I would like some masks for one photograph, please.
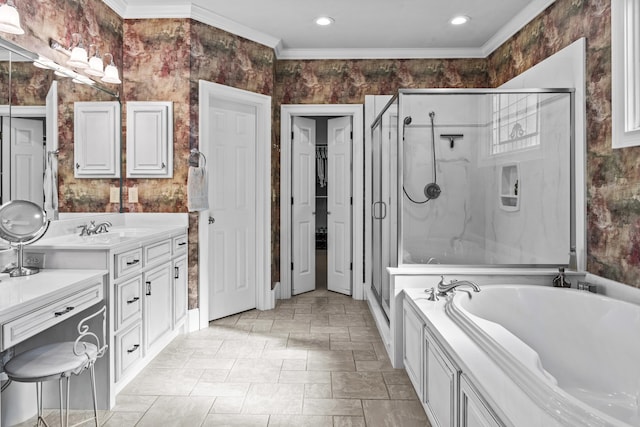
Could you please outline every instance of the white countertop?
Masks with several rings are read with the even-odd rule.
[[[53,301],[58,300],[63,293],[73,292],[82,288],[89,281],[94,281],[109,273],[105,270],[80,270],[53,269],[43,270],[37,274],[29,276],[4,279],[0,282],[0,323],[26,312],[36,307],[43,306]]]
[[[30,245],[28,249],[61,249],[84,250],[105,250],[134,245],[139,245],[149,240],[153,240],[162,237],[168,237],[187,232],[187,227],[174,225],[168,226],[163,226],[155,225],[150,227],[139,226],[133,227],[125,227],[121,226],[111,227],[108,232],[86,236],[81,236],[77,233],[48,237],[46,236],[40,240]]]

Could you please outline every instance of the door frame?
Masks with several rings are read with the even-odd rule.
[[[290,104],[281,106],[280,159],[281,163],[280,170],[280,298],[285,299],[291,298],[292,292],[291,270],[292,248],[291,239],[292,235],[291,224],[291,197],[292,143],[291,138],[292,120],[293,116],[351,116],[353,133],[352,146],[352,195],[353,199],[352,212],[352,251],[351,255],[353,264],[352,277],[352,298],[361,300],[365,298],[363,279],[363,222],[364,184],[363,180],[364,132],[364,125],[363,104]]]
[[[202,119],[211,106],[210,98],[248,105],[256,108],[256,276],[256,309],[267,310],[275,307],[274,293],[271,287],[271,131],[271,96],[264,95],[199,79],[199,150],[206,157],[209,174],[214,163],[211,147],[206,142],[210,134],[208,121]],[[206,328],[209,324],[209,267],[206,261],[209,255],[208,232],[208,220],[210,210],[198,212],[198,242],[199,310],[200,328]]]

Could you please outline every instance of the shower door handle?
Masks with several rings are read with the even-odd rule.
[[[386,205],[383,201],[378,201],[373,203],[372,210],[372,215],[373,219],[384,219],[386,216]],[[382,207],[384,207],[384,212],[381,207],[380,211],[380,216],[376,216],[376,205],[378,205],[378,204]]]
[[[382,202],[380,202],[382,207],[384,207],[384,212],[380,218],[378,219],[385,219],[387,215],[387,207],[386,203]]]
[[[372,218],[375,219],[380,219],[376,214],[376,206],[382,202],[377,201],[372,204]]]

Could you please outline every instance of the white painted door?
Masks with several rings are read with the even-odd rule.
[[[294,295],[305,292],[315,290],[315,195],[316,159],[315,155],[316,135],[316,120],[300,117],[293,117],[293,139],[292,143],[293,149],[292,198],[292,241],[292,291]]]
[[[43,189],[44,167],[44,153],[43,120],[3,117],[3,135],[10,135],[10,144],[3,143],[3,177],[2,202],[19,199],[31,201],[43,207],[44,197]]]
[[[257,115],[255,107],[229,101],[213,100],[207,117],[201,118],[209,121],[211,135],[208,168],[210,212],[212,222],[209,227],[209,257],[207,261],[210,269],[209,316],[212,320],[251,309],[256,307],[256,146],[256,123]]]
[[[327,232],[327,289],[333,291],[351,295],[351,162],[352,132],[351,117],[346,116],[328,120],[328,156],[327,167],[328,171]]]

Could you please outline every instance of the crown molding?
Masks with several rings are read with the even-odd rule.
[[[101,0],[116,13],[120,16],[124,18],[126,13],[128,2],[127,0]]]
[[[521,11],[486,42],[481,49],[485,57],[487,57],[498,48],[512,37],[526,25],[557,0],[536,0],[531,2]]]
[[[277,51],[276,47],[281,45],[281,40],[277,38],[243,25],[196,5],[192,5],[191,10],[191,18],[198,21],[212,26],[236,35],[267,46]]]
[[[486,56],[481,49],[467,48],[435,48],[431,49],[427,48],[423,49],[405,48],[384,49],[368,48],[350,48],[348,49],[283,49],[278,52],[277,59],[282,60],[327,59],[441,59],[464,58],[483,58]]]
[[[556,0],[533,0],[520,12],[485,43],[481,48],[406,48],[380,49],[376,48],[320,49],[292,49],[283,47],[281,40],[268,34],[261,32],[215,13],[205,8],[193,4],[189,1],[179,5],[132,5],[126,0],[101,0],[124,19],[183,18],[190,18],[274,49],[276,59],[286,60],[319,59],[442,59],[465,58],[486,58]]]

